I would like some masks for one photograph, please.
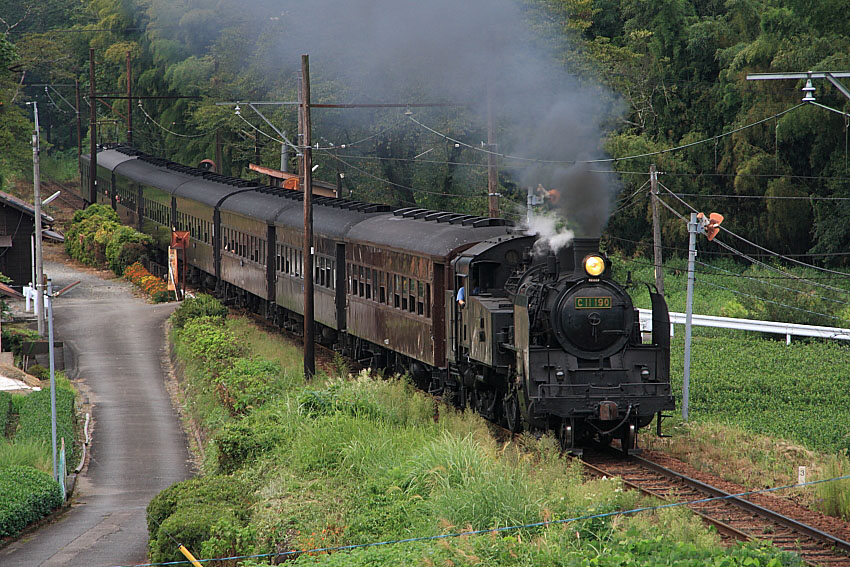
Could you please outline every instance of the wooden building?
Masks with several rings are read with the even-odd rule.
[[[4,192],[0,192],[0,273],[12,278],[12,285],[16,287],[26,285],[32,280],[33,253],[32,248],[33,244],[32,237],[35,232],[35,214],[34,205]],[[62,238],[50,230],[55,220],[42,212],[42,227],[45,237]]]

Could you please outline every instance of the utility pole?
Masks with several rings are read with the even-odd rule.
[[[131,61],[131,51],[126,51],[126,67],[127,89],[127,115],[126,119],[127,123],[127,143],[132,146],[133,142],[132,111],[132,84]]]
[[[682,413],[683,421],[688,422],[691,349],[693,304],[694,284],[694,275],[696,252],[696,235],[700,228],[700,224],[697,218],[697,213],[691,213],[688,225],[689,241],[688,273],[687,288],[686,311],[685,338],[684,367],[683,392]]]
[[[660,218],[658,202],[659,198],[658,193],[657,172],[655,164],[651,164],[650,169],[651,196],[652,202],[653,231],[655,283],[657,292],[663,296],[664,292],[664,287],[662,257],[660,222]]]
[[[488,209],[490,218],[498,218],[500,215],[500,205],[499,201],[500,195],[498,191],[498,172],[495,153],[496,149],[495,138],[491,88],[488,82],[487,97],[487,105],[488,155]]]
[[[95,71],[94,48],[90,48],[90,149],[90,163],[89,186],[89,193],[88,198],[84,200],[89,204],[96,202],[97,190],[96,184],[97,172],[96,127],[96,107],[97,101],[96,94]]]
[[[42,230],[40,185],[40,151],[39,120],[37,102],[32,102],[34,110],[34,123],[35,127],[32,138],[33,152],[34,198],[35,232],[34,239],[35,243],[36,279],[35,283],[36,295],[37,329],[39,336],[44,336],[45,328],[45,321],[43,275]]]
[[[76,119],[77,137],[78,159],[78,163],[82,153],[81,126],[80,99],[79,80],[75,80],[75,96],[76,98],[75,103]]]
[[[315,373],[314,332],[313,261],[313,230],[312,207],[312,169],[310,91],[309,56],[304,53],[302,60],[301,111],[302,141],[302,171],[304,178],[303,194],[304,198],[304,244],[303,248],[304,264],[303,268],[304,284],[304,374],[306,382],[311,380]]]

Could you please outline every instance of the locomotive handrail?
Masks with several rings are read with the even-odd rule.
[[[692,324],[699,326],[742,330],[786,335],[786,344],[790,344],[792,336],[820,338],[842,340],[850,340],[850,328],[828,327],[769,321],[702,315],[692,314]],[[641,331],[649,333],[652,329],[652,311],[648,309],[638,309],[640,316],[640,323]],[[674,324],[685,324],[686,317],[684,313],[669,312],[671,326],[670,335],[674,335]]]

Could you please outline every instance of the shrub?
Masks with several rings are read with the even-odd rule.
[[[281,370],[280,366],[276,363],[254,358],[237,358],[216,377],[216,387],[220,400],[232,415],[243,414],[250,410],[260,406],[273,397],[280,389],[277,385]]]
[[[148,256],[149,250],[153,243],[152,238],[127,226],[119,226],[114,231],[105,247],[105,254],[110,269],[117,275],[122,276],[127,266],[140,261]]]
[[[205,365],[210,375],[216,375],[226,367],[230,366],[233,360],[244,354],[245,350],[243,346],[236,336],[221,324],[221,320],[208,317],[201,317],[188,321],[182,330],[181,335],[185,342],[192,357]]]
[[[214,536],[214,528],[221,520],[235,526],[244,526],[248,518],[252,492],[248,483],[239,477],[215,475],[192,479],[175,484],[158,494],[149,504],[147,510],[147,520],[150,537],[150,558],[152,562],[183,561],[182,557],[170,535],[194,551],[199,552],[204,542]]]
[[[7,325],[2,325],[2,342],[3,346],[11,351],[18,357],[21,353],[23,342],[37,340],[41,339],[37,332],[33,330],[14,327]]]
[[[110,220],[116,222],[120,222],[120,219],[115,211],[109,206],[97,204],[92,204],[84,209],[76,211],[72,219],[72,224],[77,224],[87,219],[94,217],[98,217],[104,220]]]
[[[54,481],[49,474],[24,466],[5,466],[0,468],[0,492],[3,496],[0,500],[0,538],[15,535],[31,523],[40,519],[62,504],[61,490],[58,483]]]
[[[33,364],[27,368],[27,373],[34,377],[38,378],[40,380],[49,380],[50,376],[50,370],[39,364]]]
[[[187,298],[179,308],[175,311],[171,317],[172,324],[178,329],[182,329],[188,320],[200,317],[208,317],[212,319],[223,319],[227,316],[228,310],[221,302],[212,296],[207,294],[200,294],[195,297]]]

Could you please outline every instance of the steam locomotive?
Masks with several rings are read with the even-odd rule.
[[[225,176],[150,156],[127,146],[101,147],[94,172],[89,155],[81,156],[81,193],[88,202],[113,206],[123,222],[151,235],[164,255],[174,229],[191,233],[185,261],[189,282],[209,288],[229,302],[251,308],[283,328],[303,329],[303,289],[305,272],[313,275],[316,339],[374,367],[409,373],[417,384],[512,430],[555,431],[564,449],[578,453],[591,438],[606,443],[618,438],[625,453],[637,451],[637,430],[674,407],[669,378],[669,316],[663,296],[652,292],[653,332],[650,342],[643,341],[636,311],[627,292],[611,278],[611,263],[600,251],[597,239],[577,239],[557,252],[532,253],[537,236],[526,234],[505,220],[409,207],[401,208],[314,195],[314,266],[306,266],[301,251],[303,239],[303,194],[298,191]],[[91,176],[95,176],[95,191],[89,191]]]

